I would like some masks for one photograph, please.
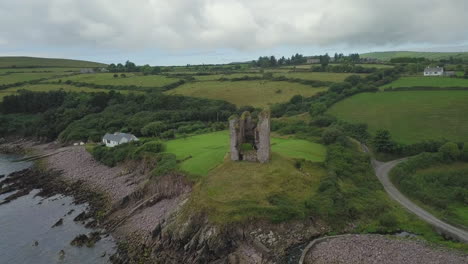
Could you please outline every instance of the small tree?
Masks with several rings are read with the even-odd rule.
[[[118,78],[118,74],[114,74],[113,76],[114,78]]]
[[[120,75],[121,78],[126,78],[126,74],[123,73],[121,74]]]
[[[392,141],[389,130],[377,130],[376,135],[373,140],[373,144],[377,152],[387,153],[391,153],[393,152],[395,148],[395,143]]]
[[[456,144],[452,142],[447,142],[439,148],[439,152],[444,156],[444,158],[452,160],[457,160],[460,156],[460,151],[457,144]]]

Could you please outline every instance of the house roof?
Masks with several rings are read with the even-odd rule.
[[[438,72],[443,71],[445,70],[441,67],[437,66],[438,67],[427,67],[425,68],[425,72]]]
[[[134,135],[125,133],[121,133],[115,132],[117,133],[111,134],[107,133],[103,138],[104,140],[108,140],[112,141],[119,142],[124,138],[125,138],[129,141],[134,140],[138,140]]]

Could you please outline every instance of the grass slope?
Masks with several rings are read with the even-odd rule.
[[[468,103],[468,91],[412,91],[410,92],[392,92],[370,93],[362,93],[346,99],[336,104],[329,109],[328,113],[348,122],[354,122],[367,123],[371,132],[374,132],[379,129],[386,129],[390,131],[393,138],[399,142],[408,143],[418,142],[427,139],[439,139],[444,138],[454,141],[468,141]]]
[[[453,199],[447,199],[448,194],[452,195],[458,192],[462,189],[467,190],[468,188],[468,180],[465,180],[464,184],[462,184],[454,178],[462,179],[467,177],[461,177],[461,175],[465,176],[468,175],[468,163],[456,163],[448,165],[441,165],[417,171],[416,173],[409,176],[405,181],[411,182],[411,186],[417,188],[410,192],[406,193],[412,197],[418,196],[417,201],[422,205],[438,215],[453,223],[461,225],[468,229],[468,205],[457,202]],[[419,200],[420,197],[425,195],[440,198],[444,203],[445,209],[437,208],[429,202]]]
[[[48,58],[26,57],[0,57],[0,68],[27,67],[91,67],[89,68],[98,67],[106,67],[107,65],[105,64],[87,61],[77,60],[62,59]]]
[[[456,58],[468,59],[468,52],[424,52],[402,51],[391,51],[387,52],[376,52],[360,54],[361,58],[372,58],[385,61],[388,61],[393,58],[402,57],[422,57],[433,60],[448,59],[451,57]]]
[[[247,162],[234,162],[227,159],[220,166],[215,169],[196,186],[190,203],[190,208],[205,211],[212,222],[219,223],[241,222],[254,218],[266,218],[272,221],[281,221],[292,216],[305,217],[307,210],[304,205],[315,193],[318,187],[320,179],[326,175],[325,170],[317,165],[307,164],[301,170],[295,169],[293,161],[273,153],[271,162],[266,164]]]
[[[195,175],[207,175],[209,171],[223,162],[226,154],[229,150],[229,136],[227,131],[220,131],[211,133],[198,135],[190,137],[171,140],[166,143],[167,152],[174,153],[178,160],[184,160],[180,165],[181,169]],[[324,161],[326,151],[325,147],[319,144],[304,140],[294,139],[290,139],[272,138],[272,151],[284,157],[291,158],[295,158],[318,162]]]
[[[311,96],[319,92],[328,89],[324,87],[320,88],[316,88],[297,83],[283,82],[259,81],[244,81],[228,82],[211,81],[209,82],[202,82],[188,83],[170,91],[167,91],[168,94],[179,94],[189,96],[224,100],[240,106],[250,105],[258,107],[264,107],[274,103],[285,102],[291,99],[295,95],[299,94],[305,96]]]
[[[381,87],[384,88],[391,87],[395,88],[400,87],[413,87],[417,86],[422,87],[468,87],[468,79],[464,79],[444,77],[426,77],[420,76],[422,77],[402,77],[397,80],[383,86]]]
[[[115,78],[113,73],[99,73],[97,74],[83,74],[59,78],[63,81],[70,80],[76,82],[80,82],[101,85],[109,85],[113,86],[124,85],[132,85],[144,87],[159,87],[174,83],[179,80],[174,78],[169,78],[165,76],[161,75],[148,75],[146,76],[127,73],[125,78],[119,77]]]

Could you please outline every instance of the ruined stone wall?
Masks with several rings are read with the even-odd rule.
[[[269,161],[270,157],[270,115],[269,111],[264,111],[260,113],[258,123],[253,121],[249,112],[244,112],[240,118],[236,116],[231,117],[229,121],[230,139],[230,152],[231,160],[235,161],[244,160],[264,163]],[[244,144],[251,144],[253,149],[248,151],[242,150],[241,146]]]

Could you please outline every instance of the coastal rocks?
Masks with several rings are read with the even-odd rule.
[[[63,225],[63,218],[61,218],[50,228],[53,228]]]
[[[70,243],[72,246],[81,247],[85,246],[88,247],[93,247],[95,243],[99,241],[101,238],[101,236],[99,232],[93,232],[88,235],[84,234],[81,234],[75,237]]]

